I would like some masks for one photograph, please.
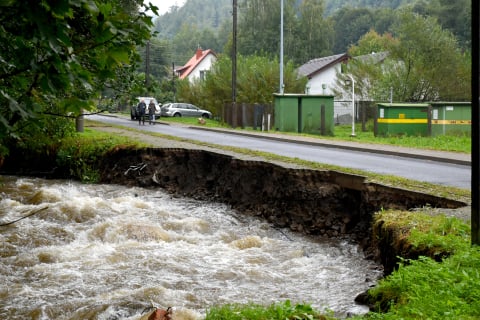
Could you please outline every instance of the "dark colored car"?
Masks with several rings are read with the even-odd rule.
[[[171,117],[194,117],[211,118],[212,116],[212,112],[199,108],[192,104],[186,103],[166,103],[161,108],[161,115]]]

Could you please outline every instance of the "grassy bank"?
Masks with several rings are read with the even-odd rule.
[[[63,167],[68,168],[70,175],[85,183],[97,183],[100,175],[97,171],[96,164],[106,153],[115,148],[127,147],[128,148],[137,148],[147,146],[134,140],[86,128],[83,133],[78,133],[71,137],[65,138],[57,151],[57,163]]]
[[[376,222],[393,233],[394,242],[403,243],[411,251],[415,250],[426,254],[415,260],[404,259],[398,270],[380,282],[374,289],[370,290],[370,294],[375,304],[375,309],[379,311],[387,311],[387,313],[373,313],[361,318],[377,319],[480,319],[480,247],[471,247],[470,242],[470,225],[461,220],[443,215],[431,216],[428,211],[402,212],[393,210],[377,213]]]

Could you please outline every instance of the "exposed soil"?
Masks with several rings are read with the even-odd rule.
[[[109,125],[101,126],[96,125],[94,129],[116,134],[117,135],[125,136],[135,140],[139,140],[153,147],[164,148],[172,148],[198,150],[202,150],[219,153],[225,155],[231,156],[241,160],[261,161],[265,161],[265,158],[237,153],[231,151],[204,146],[186,142],[178,141],[157,137],[139,132],[124,130],[120,128],[108,126]],[[471,206],[468,204],[461,206],[457,208],[437,208],[431,207],[426,211],[432,215],[443,214],[450,217],[455,217],[467,222],[471,220]],[[303,166],[285,162],[268,160],[271,163],[283,166],[283,167],[295,169],[309,169]]]

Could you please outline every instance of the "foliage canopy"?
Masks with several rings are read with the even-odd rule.
[[[150,38],[151,18],[137,10],[142,6],[147,9],[140,0],[48,0],[38,1],[18,0],[3,2],[0,12],[0,136],[0,140],[17,137],[24,126],[35,126],[36,120],[48,114],[65,117],[79,115],[82,110],[91,110],[94,106],[93,101],[106,82],[117,80],[121,70],[127,70],[138,59],[135,47]]]
[[[373,30],[364,35],[359,41],[357,46],[352,46],[349,50],[352,56],[374,52],[382,52],[387,54],[384,60],[364,59],[360,56],[356,56],[348,66],[348,72],[354,76],[357,87],[357,94],[364,99],[372,99],[376,101],[403,101],[410,102],[433,101],[470,101],[470,75],[471,57],[469,53],[461,51],[456,40],[451,32],[442,28],[434,18],[421,15],[406,11],[399,11],[395,23],[392,27],[393,34],[386,33],[381,36]]]

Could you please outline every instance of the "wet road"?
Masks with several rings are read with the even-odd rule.
[[[257,151],[266,152],[288,157],[349,168],[357,169],[380,174],[392,175],[435,184],[470,189],[471,185],[471,166],[400,156],[380,154],[371,149],[369,152],[348,150],[340,148],[324,147],[316,145],[301,144],[283,141],[274,140],[262,137],[245,136],[223,132],[217,132],[187,127],[163,125],[147,126],[138,126],[138,122],[123,118],[95,115],[97,116],[88,116],[90,119],[134,128],[218,145],[245,148]]]

